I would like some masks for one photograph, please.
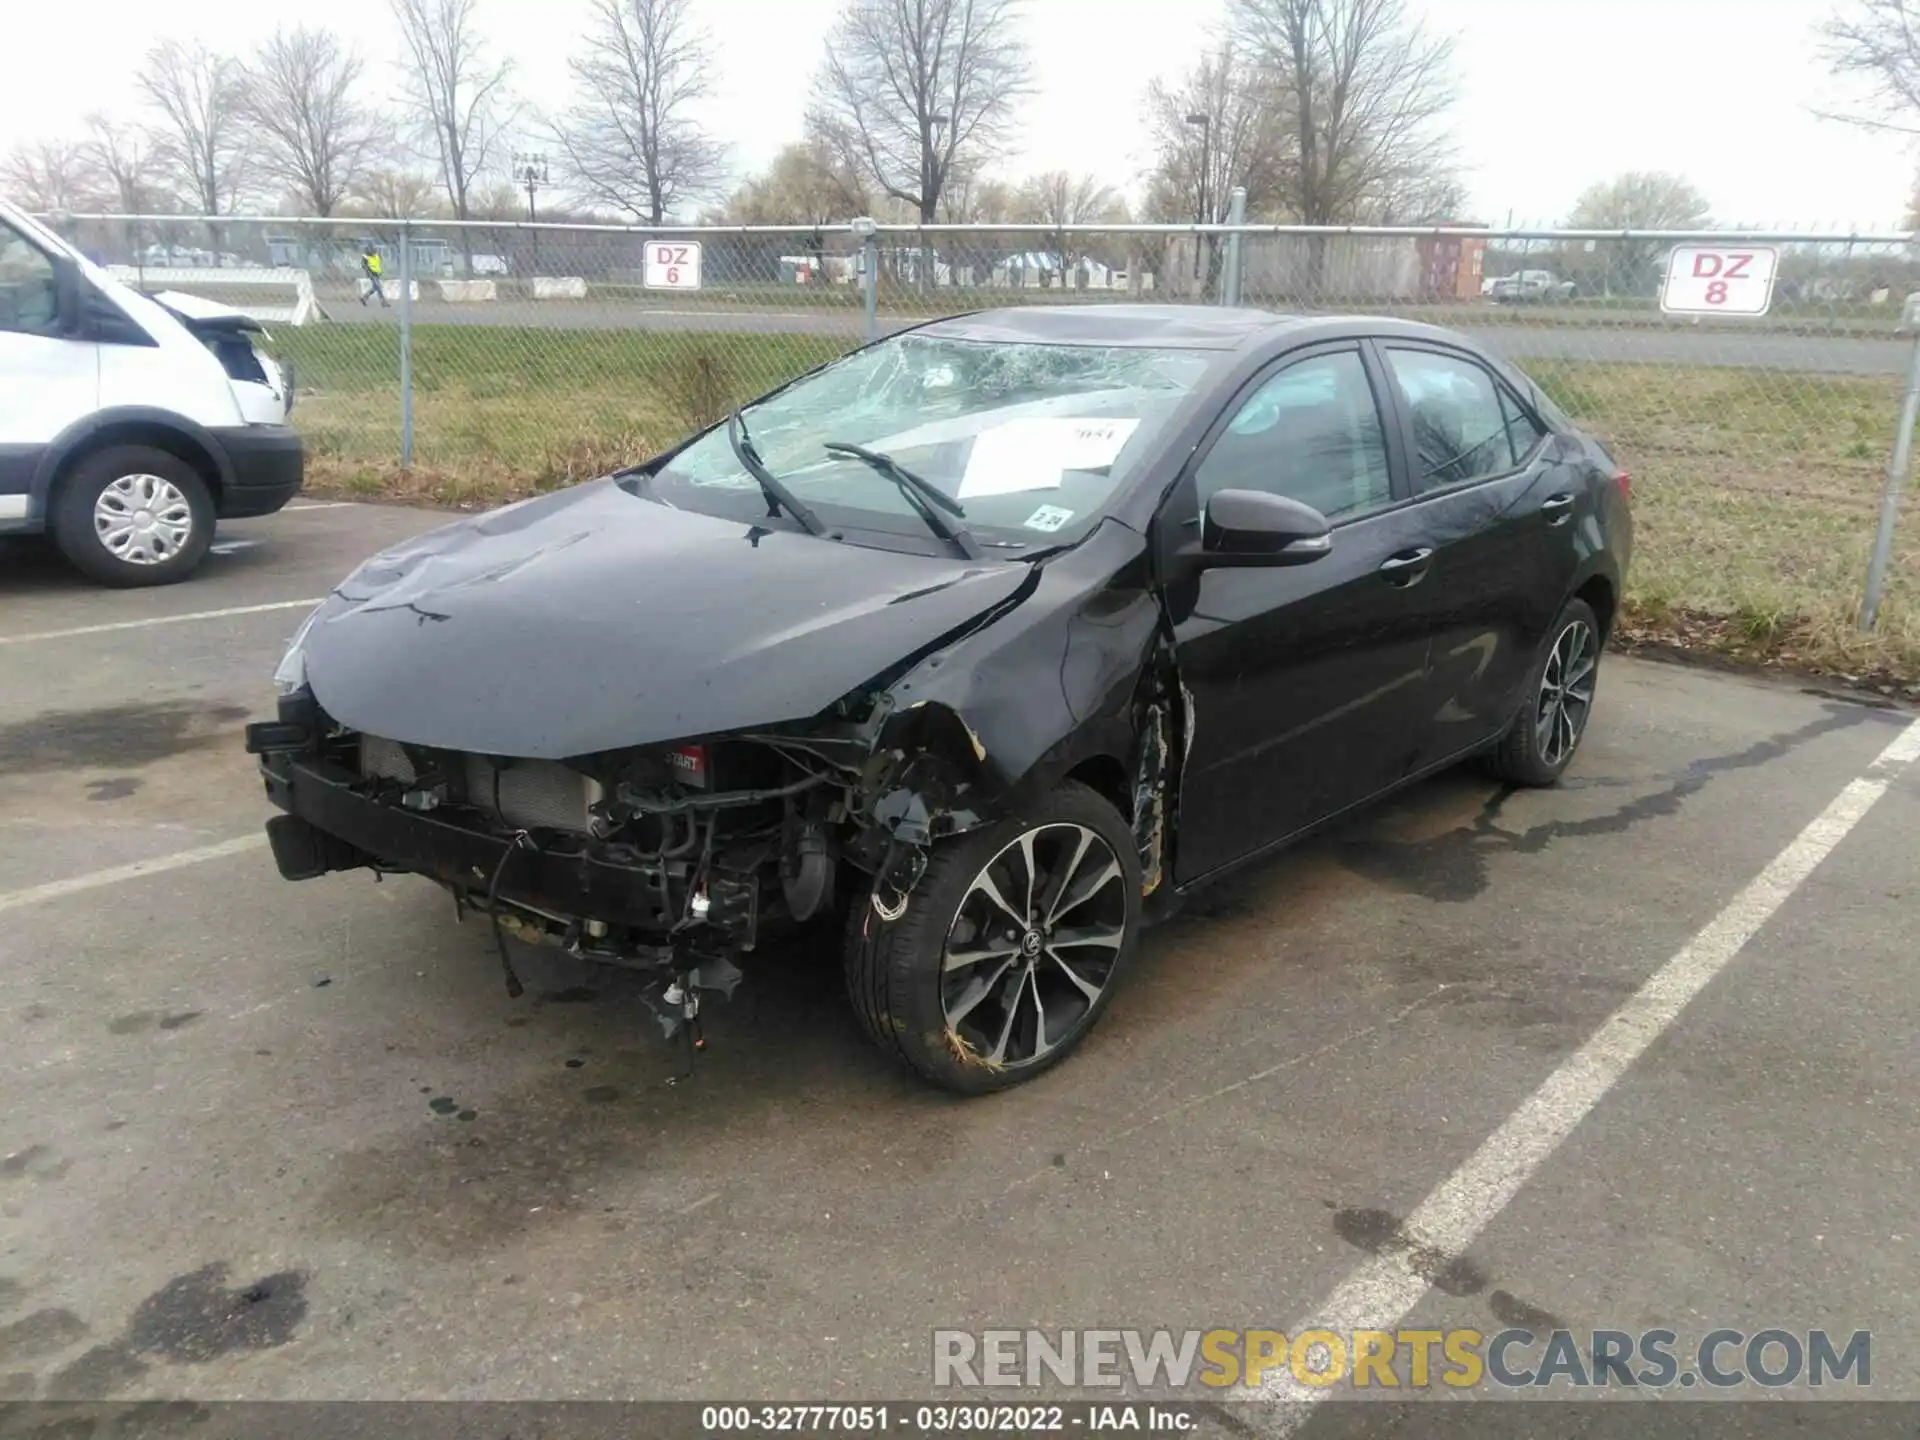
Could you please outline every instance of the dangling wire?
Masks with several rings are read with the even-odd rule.
[[[500,919],[498,891],[507,863],[522,846],[537,854],[538,848],[527,831],[523,829],[515,832],[510,842],[503,851],[492,874],[487,891],[487,902],[491,927],[505,978],[506,988],[509,998],[519,998],[524,992],[524,987],[513,966],[507,949],[504,931]]]

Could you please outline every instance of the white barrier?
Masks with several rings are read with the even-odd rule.
[[[237,267],[233,268],[199,267],[156,268],[113,264],[105,268],[112,277],[143,291],[175,290],[227,305],[259,321],[302,326],[317,314],[312,278],[306,270],[283,267]],[[285,288],[293,291],[288,305],[261,304],[251,301],[239,303],[219,292],[235,287],[252,289]]]
[[[492,280],[442,280],[437,282],[442,300],[452,303],[489,302],[497,300],[497,283]]]
[[[586,299],[587,287],[584,278],[576,276],[560,277],[533,277],[532,282],[532,297],[537,300],[548,299]]]
[[[382,291],[390,302],[399,298],[399,285],[397,280],[391,277],[382,276]],[[372,286],[370,280],[363,276],[357,280],[357,294],[364,300],[372,295]],[[420,282],[415,280],[408,282],[412,299],[417,302],[420,298]]]

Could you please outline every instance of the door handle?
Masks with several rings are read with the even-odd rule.
[[[1404,588],[1419,582],[1427,572],[1433,551],[1430,547],[1421,547],[1396,553],[1380,564],[1379,571],[1392,584]]]
[[[1548,519],[1549,523],[1556,526],[1562,524],[1571,517],[1576,497],[1570,493],[1561,493],[1550,497],[1541,504],[1540,513]]]

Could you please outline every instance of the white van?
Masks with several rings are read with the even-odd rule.
[[[216,519],[272,514],[301,488],[304,460],[299,438],[286,424],[293,402],[292,376],[252,344],[258,322],[224,306],[182,294],[143,295],[117,282],[18,209],[0,200],[0,534],[47,534],[84,573],[108,585],[161,585],[185,578],[198,566],[213,540]]]

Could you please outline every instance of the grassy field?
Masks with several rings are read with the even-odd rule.
[[[1900,687],[1920,685],[1920,493],[1908,501],[1879,630],[1865,637],[1854,626],[1901,389],[1893,378],[1831,376],[1673,365],[1534,361],[1527,369],[1575,418],[1604,438],[1633,477],[1638,537],[1625,634],[1754,660],[1789,663]],[[295,360],[300,394],[294,418],[311,444],[313,488],[330,493],[474,507],[570,484],[646,457],[736,404],[844,350],[852,342],[831,336],[548,330],[422,325],[415,327],[415,466],[400,470],[397,334],[383,327],[319,326],[276,332],[275,347]]]

